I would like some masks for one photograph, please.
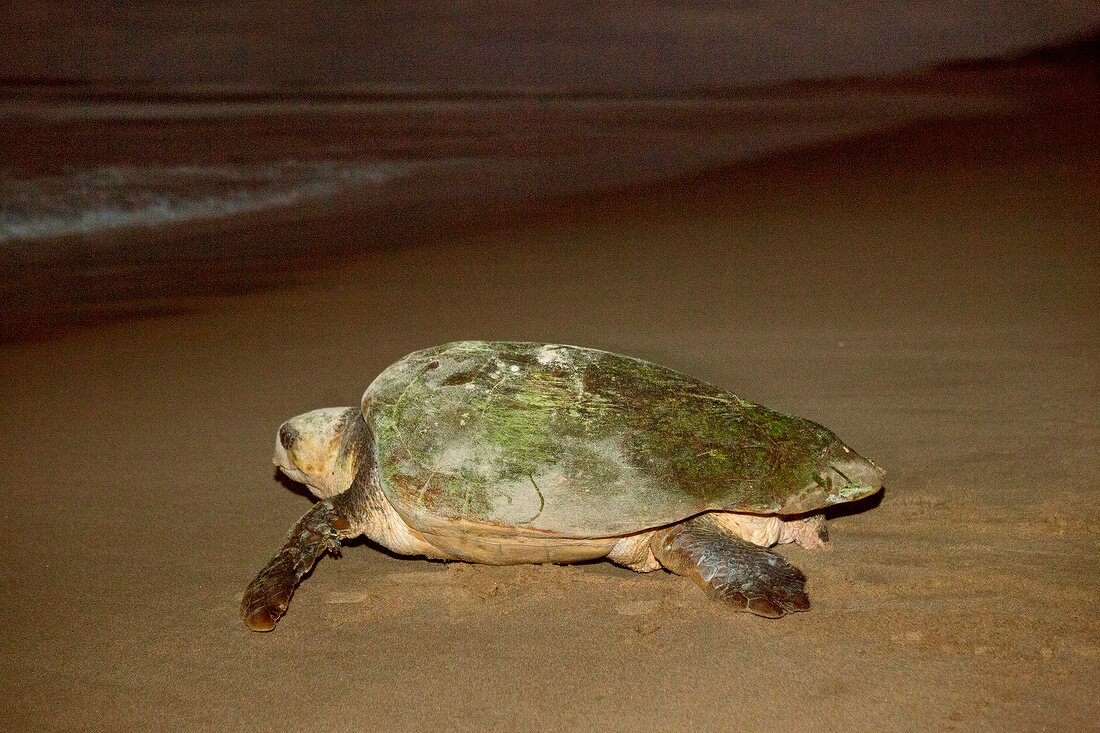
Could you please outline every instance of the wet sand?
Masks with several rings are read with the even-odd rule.
[[[923,123],[627,193],[562,200],[488,217],[402,247],[371,252],[284,289],[200,300],[191,312],[100,325],[43,340],[0,345],[4,566],[0,573],[0,700],[6,729],[400,729],[722,728],[836,730],[1092,729],[1100,713],[1100,623],[1097,619],[1100,543],[1100,126],[1094,81],[1009,117]],[[319,563],[273,634],[249,633],[237,615],[240,593],[310,503],[297,488],[276,478],[269,460],[275,429],[284,418],[315,407],[354,403],[377,371],[413,348],[464,338],[544,340],[587,345],[654,359],[768,405],[823,422],[889,471],[884,496],[832,518],[832,551],[780,550],[807,574],[813,610],[775,621],[730,612],[683,579],[661,571],[644,575],[606,564],[498,568],[393,557],[363,542]],[[317,241],[346,239],[351,213],[296,224]]]

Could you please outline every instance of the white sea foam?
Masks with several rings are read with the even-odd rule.
[[[288,161],[240,166],[104,167],[62,175],[20,179],[0,171],[0,243],[96,232],[108,229],[136,226],[151,227],[171,222],[218,217],[290,205],[303,200],[327,196],[365,186],[379,185],[412,172],[419,164],[382,161]]]

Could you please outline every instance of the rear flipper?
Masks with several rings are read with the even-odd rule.
[[[653,554],[665,569],[692,579],[703,587],[711,596],[730,603],[740,609],[771,618],[778,618],[788,613],[809,610],[809,600],[805,592],[805,575],[781,556],[732,534],[704,514],[654,534],[650,544]]]
[[[828,531],[824,514],[819,513],[806,516],[801,519],[783,520],[778,544],[794,542],[806,549],[830,549]]]
[[[340,540],[348,536],[349,522],[334,509],[332,501],[321,501],[313,506],[292,529],[286,543],[249,585],[244,594],[241,605],[241,617],[252,631],[271,631],[286,610],[299,581],[326,551],[338,556]]]

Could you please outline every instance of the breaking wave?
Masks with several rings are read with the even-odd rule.
[[[69,174],[20,179],[0,172],[0,243],[96,232],[109,229],[136,226],[152,226],[195,219],[212,218],[286,206],[308,199],[324,197],[369,185],[378,185],[410,173],[418,164],[381,161],[287,161],[239,166],[103,167]]]

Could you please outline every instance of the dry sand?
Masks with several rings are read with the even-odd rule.
[[[780,156],[705,177],[617,196],[561,201],[522,215],[503,215],[433,242],[376,252],[292,289],[206,300],[196,312],[102,325],[46,340],[0,345],[4,565],[1,571],[0,726],[7,729],[463,729],[1040,730],[1097,729],[1100,681],[1100,497],[1100,129],[1095,82],[1010,118],[922,124],[860,140]],[[819,420],[888,469],[886,495],[831,521],[832,552],[781,551],[808,574],[813,610],[774,622],[728,611],[683,579],[663,572],[641,575],[607,564],[498,568],[393,557],[362,543],[318,564],[274,634],[250,634],[237,617],[240,593],[310,502],[276,478],[269,460],[275,429],[285,417],[319,406],[352,404],[380,368],[412,349],[459,338],[508,338],[567,342],[626,352],[679,368],[770,406]],[[307,223],[318,239],[351,237],[347,215]]]

